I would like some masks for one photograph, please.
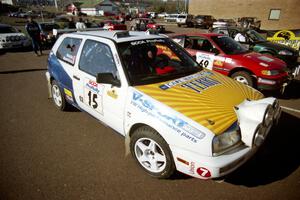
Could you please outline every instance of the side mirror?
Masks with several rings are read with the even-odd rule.
[[[212,52],[216,55],[218,55],[220,53],[218,49],[216,48],[212,48]]]
[[[118,80],[118,79],[114,77],[112,73],[98,73],[96,77],[96,82],[98,83],[111,84],[113,86],[120,87],[121,85],[120,80]]]

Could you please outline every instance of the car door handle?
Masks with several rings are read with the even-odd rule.
[[[73,74],[73,78],[77,80],[80,80],[80,78],[74,75]]]

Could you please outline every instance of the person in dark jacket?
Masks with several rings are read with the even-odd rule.
[[[37,56],[42,55],[42,47],[40,35],[41,31],[38,24],[30,17],[28,17],[27,22],[27,24],[25,26],[26,30],[31,38],[32,42],[32,46],[34,51]],[[37,53],[39,52],[40,54]]]

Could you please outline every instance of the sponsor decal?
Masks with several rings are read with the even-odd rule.
[[[218,66],[222,67],[224,63],[223,61],[219,60],[214,60],[213,64],[214,66]]]
[[[108,92],[107,90],[107,95],[113,98],[113,99],[117,99],[118,97],[118,95],[117,95],[115,90],[109,90]]]
[[[130,44],[134,46],[137,45],[145,44],[150,43],[162,43],[166,42],[162,39],[153,39],[149,40],[142,40],[130,42],[132,43]]]
[[[64,57],[63,55],[63,60],[64,60],[72,64],[76,63],[75,62],[75,58],[77,57],[67,53]]]
[[[177,85],[185,83],[191,81],[191,80],[207,76],[209,76],[213,75],[213,73],[208,71],[202,71],[202,72],[195,74],[185,77],[178,79],[175,80],[165,84],[159,86],[162,90],[166,90],[171,88]]]
[[[195,172],[195,163],[193,162],[191,162],[189,172],[191,173],[189,174],[194,174]]]
[[[87,80],[86,84],[85,85],[87,88],[97,94],[99,94],[99,93],[103,91],[98,88],[98,83],[95,82],[91,80]]]
[[[300,46],[300,37],[296,37],[294,33],[292,31],[286,30],[282,30],[277,32],[272,36],[274,37],[268,37],[267,40],[272,42],[277,43],[283,44],[287,46],[291,47],[297,50],[299,50]]]
[[[211,177],[211,174],[209,170],[203,167],[199,167],[197,170],[197,173],[202,177],[207,178]]]
[[[65,88],[64,87],[64,92],[67,99],[71,101],[73,101],[73,99],[72,92],[69,90]]]
[[[137,92],[133,92],[132,101],[131,99],[131,104],[136,107],[142,112],[146,113],[147,115],[157,119],[159,120],[179,134],[181,136],[186,138],[194,143],[198,143],[197,142],[205,137],[205,134],[201,132],[183,120],[171,114],[161,111],[153,104],[151,100],[147,99],[147,97],[142,94]]]

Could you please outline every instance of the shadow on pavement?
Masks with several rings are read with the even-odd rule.
[[[28,69],[16,70],[4,71],[0,72],[0,74],[11,74],[22,73],[31,72],[40,71],[44,71],[48,70],[45,68],[41,68],[43,69]]]
[[[285,112],[282,112],[278,125],[272,128],[267,139],[264,144],[259,150],[255,156],[233,173],[229,174],[225,179],[226,182],[237,185],[243,185],[249,187],[255,187],[261,185],[265,185],[283,179],[288,176],[292,173],[299,167],[300,163],[299,154],[300,156],[300,150],[299,146],[300,136],[299,129],[300,119],[292,115]]]

